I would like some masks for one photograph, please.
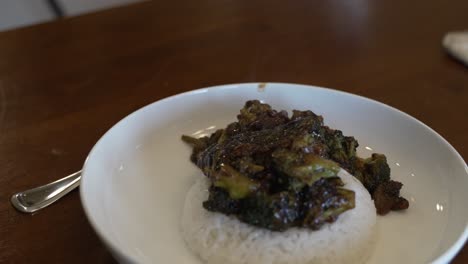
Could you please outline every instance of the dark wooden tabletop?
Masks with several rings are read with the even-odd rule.
[[[9,198],[13,193],[55,180],[80,169],[88,152],[103,133],[119,120],[136,109],[162,98],[184,91],[219,84],[261,81],[273,81],[311,84],[343,90],[375,99],[407,112],[433,128],[450,142],[466,160],[468,153],[468,68],[450,58],[441,47],[441,39],[447,31],[468,29],[468,1],[414,0],[350,1],[208,0],[194,1],[182,0],[149,2],[11,31],[0,33],[0,263],[110,263],[114,261],[88,223],[80,204],[79,193],[75,191],[53,206],[32,215],[18,213],[10,205]],[[465,246],[452,263],[468,263],[468,246]]]

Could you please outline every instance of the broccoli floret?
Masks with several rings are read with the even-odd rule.
[[[335,221],[339,215],[345,211],[355,207],[355,195],[353,191],[348,190],[338,187],[343,185],[342,181],[337,177],[325,179],[323,178],[317,181],[311,186],[305,186],[299,191],[284,191],[271,195],[261,192],[240,201],[240,209],[237,217],[244,222],[272,230],[278,231],[282,231],[292,226],[298,226],[310,228],[317,231],[324,223]]]
[[[208,210],[211,211],[223,213],[227,215],[236,214],[239,210],[239,200],[232,199],[227,191],[219,187],[211,186],[209,190],[209,196],[208,200],[203,202],[203,207]]]
[[[313,154],[305,154],[289,151],[284,149],[280,149],[272,153],[273,160],[278,169],[290,177],[297,178],[302,182],[311,186],[313,183],[321,178],[324,178],[336,176],[340,169],[339,165],[332,161],[323,158]]]
[[[382,183],[390,180],[390,168],[387,162],[385,155],[373,153],[370,158],[363,160],[363,164],[361,173],[361,177],[362,177],[361,181],[368,191],[372,194],[378,186]]]
[[[240,114],[238,116],[238,120],[239,126],[241,130],[250,130],[252,131],[264,129],[269,129],[285,123],[289,120],[288,115],[286,111],[279,111],[274,110],[267,104],[263,104],[257,100],[252,100],[246,102],[245,106],[240,110]]]
[[[251,193],[256,191],[261,185],[256,181],[239,172],[230,166],[223,163],[219,171],[213,172],[209,176],[212,180],[213,185],[224,189],[228,192],[231,198],[236,199],[240,199],[245,197]]]
[[[324,126],[322,130],[322,139],[324,143],[328,148],[328,155],[331,159],[340,164],[343,168],[348,169],[352,167],[351,161],[356,157],[356,150],[359,145],[355,138],[353,137],[344,136],[340,130],[334,130]]]
[[[241,201],[241,208],[240,212],[237,216],[239,219],[246,223],[261,227],[276,231],[282,231],[293,225],[300,215],[300,203],[299,196],[292,192],[283,191],[272,195],[260,192],[255,195]]]

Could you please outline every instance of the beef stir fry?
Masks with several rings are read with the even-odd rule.
[[[400,210],[408,208],[408,201],[400,196],[401,183],[390,180],[390,169],[383,154],[373,154],[368,158],[361,158],[356,155],[357,141],[352,137],[343,135],[341,131],[332,129],[324,125],[322,117],[310,111],[300,111],[294,110],[291,117],[284,111],[273,110],[268,104],[263,104],[256,100],[247,101],[237,117],[238,121],[231,123],[224,129],[218,130],[210,136],[196,139],[185,135],[181,138],[193,146],[191,159],[209,179],[211,184],[208,200],[203,203],[203,207],[208,210],[234,216],[246,223],[276,231],[282,231],[292,227],[302,227],[317,230],[325,223],[335,221],[340,214],[355,207],[354,192],[343,187],[343,183],[337,175],[338,171],[343,168],[360,180],[374,200],[378,214],[385,215],[391,210]]]

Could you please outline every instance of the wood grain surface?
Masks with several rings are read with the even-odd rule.
[[[468,0],[440,1],[436,0],[328,1],[301,0],[293,1],[265,0],[149,1],[148,2],[6,32],[0,33],[0,263],[115,263],[88,223],[81,208],[79,194],[75,191],[51,207],[32,215],[18,213],[10,206],[9,199],[13,193],[55,180],[79,169],[92,146],[113,124],[136,109],[167,96],[193,89],[220,84],[261,81],[303,83],[339,89],[375,99],[404,111],[424,122],[448,140],[464,158],[468,158],[468,69],[448,56],[441,47],[441,39],[447,31],[468,29]],[[468,263],[468,246],[465,246],[452,263]]]

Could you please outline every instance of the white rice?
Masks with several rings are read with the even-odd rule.
[[[234,218],[218,213],[209,212],[202,207],[202,202],[208,198],[208,180],[204,177],[200,177],[189,191],[186,197],[181,224],[183,236],[189,248],[201,258],[206,264],[243,264],[322,263],[364,263],[372,252],[376,234],[376,210],[369,194],[360,182],[343,170],[338,174],[345,184],[345,188],[356,191],[355,201],[356,207],[341,214],[336,222],[322,226],[320,230],[314,231],[302,228],[293,228],[283,232],[275,232],[245,224]]]

